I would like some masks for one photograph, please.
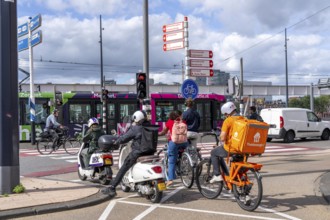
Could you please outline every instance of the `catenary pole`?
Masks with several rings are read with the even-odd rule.
[[[19,159],[18,114],[18,69],[17,34],[17,5],[15,0],[1,0],[0,3],[0,56],[0,195],[12,193],[13,188],[20,183]]]

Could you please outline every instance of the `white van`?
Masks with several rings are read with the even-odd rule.
[[[264,122],[268,123],[270,126],[268,133],[268,137],[267,141],[271,141],[273,139],[283,139],[284,142],[289,143],[293,142],[295,138],[299,138],[304,139],[310,137],[319,137],[323,140],[329,140],[330,134],[330,122],[324,121],[317,117],[315,113],[308,109],[298,108],[271,108],[267,109],[262,109],[259,115],[263,118]]]

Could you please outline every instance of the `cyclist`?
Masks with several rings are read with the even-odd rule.
[[[232,131],[233,122],[237,119],[239,115],[236,110],[236,105],[232,102],[227,102],[221,107],[221,111],[224,115],[226,118],[223,123],[220,135],[220,141],[226,145],[230,145],[230,141],[232,136],[231,130]],[[228,152],[224,149],[224,145],[223,144],[211,150],[211,161],[214,169],[213,172],[213,176],[209,183],[211,183],[223,181],[223,179],[221,175],[220,174],[220,165],[224,170],[225,174],[227,175],[229,174],[225,163],[224,158],[228,156]]]
[[[168,179],[166,185],[167,187],[173,184],[173,181],[176,177],[175,171],[176,169],[176,164],[178,156],[178,152],[179,148],[186,148],[188,143],[187,142],[181,143],[174,143],[171,138],[173,127],[175,120],[181,117],[182,113],[181,111],[177,110],[178,111],[173,111],[169,114],[169,118],[167,122],[166,121],[165,126],[162,131],[158,133],[159,136],[167,134],[169,130],[170,131],[170,135],[166,136],[168,137]]]
[[[125,134],[121,135],[114,143],[114,145],[117,145],[129,142],[131,140],[133,140],[131,146],[132,150],[126,158],[122,166],[119,170],[114,180],[112,181],[110,186],[101,190],[102,193],[112,197],[116,196],[116,187],[120,182],[127,171],[135,164],[139,156],[153,155],[155,151],[144,151],[141,145],[142,132],[143,126],[150,125],[150,123],[147,119],[147,115],[145,111],[141,111],[139,110],[134,113],[132,117],[133,122],[132,125]]]
[[[99,123],[98,119],[93,117],[89,119],[88,124],[89,129],[85,135],[82,140],[85,143],[89,143],[89,144],[88,148],[84,148],[81,153],[81,156],[82,154],[84,160],[84,164],[85,168],[89,166],[89,162],[92,154],[98,149],[99,149],[98,142],[99,137],[105,134],[105,132],[103,131],[99,125]]]
[[[54,145],[58,140],[59,139],[59,135],[57,131],[59,129],[65,128],[59,123],[58,123],[56,118],[58,117],[59,111],[56,109],[54,109],[51,115],[48,116],[46,120],[46,123],[44,131],[46,131],[52,136]]]
[[[198,130],[200,126],[200,116],[198,112],[194,109],[193,110],[194,103],[193,99],[189,98],[185,100],[185,105],[187,108],[183,113],[182,119],[185,121],[186,121],[188,133],[187,131],[187,137],[189,141],[190,141],[192,146],[196,147],[199,135],[198,134]]]

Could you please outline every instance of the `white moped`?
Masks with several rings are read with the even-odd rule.
[[[124,192],[137,191],[139,195],[145,197],[154,203],[158,203],[162,200],[163,191],[166,190],[164,170],[163,165],[160,161],[159,155],[142,156],[138,158],[137,162],[129,169],[123,178],[121,182],[121,187]],[[125,159],[131,151],[131,142],[120,146],[119,165],[119,169],[123,164]]]
[[[111,166],[113,165],[113,158],[112,151],[118,149],[118,147],[111,144],[114,137],[111,135],[104,135],[99,138],[102,140],[102,143],[110,143],[105,146],[99,144],[100,149],[92,154],[90,160],[88,167],[84,163],[83,157],[81,154],[82,150],[86,147],[88,147],[86,143],[82,143],[80,149],[78,153],[78,175],[80,179],[84,181],[88,179],[98,179],[102,185],[107,185],[111,182],[113,174]]]

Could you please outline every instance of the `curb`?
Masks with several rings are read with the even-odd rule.
[[[330,204],[330,172],[328,172],[326,173],[321,176],[319,188],[321,193],[323,197],[326,201],[328,204],[329,206]]]
[[[83,198],[69,201],[60,203],[49,204],[30,207],[21,208],[1,211],[0,214],[0,219],[4,219],[27,216],[37,215],[55,212],[64,211],[81,208],[93,205],[97,205],[98,204],[106,201],[111,199],[106,195],[102,194],[100,190],[99,192],[93,195]]]

